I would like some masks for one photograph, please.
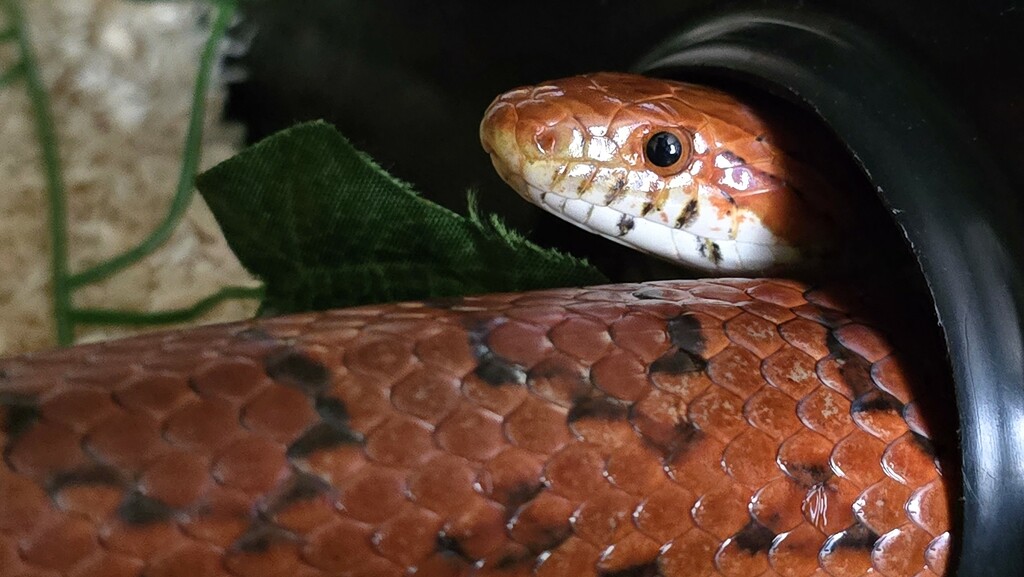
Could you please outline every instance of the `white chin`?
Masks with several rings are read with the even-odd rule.
[[[796,248],[781,244],[752,243],[735,240],[710,239],[642,218],[634,218],[610,208],[552,194],[530,186],[530,197],[535,203],[567,221],[616,242],[687,267],[719,275],[753,275],[794,266],[801,262],[803,256]]]

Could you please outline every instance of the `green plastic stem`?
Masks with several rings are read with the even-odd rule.
[[[188,128],[185,140],[183,158],[177,188],[168,211],[163,220],[151,234],[136,246],[92,267],[71,276],[69,281],[71,288],[97,282],[133,264],[159,248],[171,234],[190,204],[193,192],[195,176],[199,161],[205,114],[205,101],[212,69],[216,59],[217,47],[223,38],[235,12],[235,2],[226,0],[215,2],[216,15],[202,54],[193,94]]]
[[[76,324],[101,325],[152,326],[189,321],[207,312],[217,305],[227,300],[238,299],[262,299],[264,295],[264,287],[226,287],[188,307],[154,312],[126,311],[113,309],[77,308],[70,311],[71,318]]]
[[[24,76],[33,110],[37,137],[39,142],[46,183],[49,208],[49,229],[52,255],[51,264],[51,276],[53,299],[52,308],[56,325],[57,341],[60,346],[67,346],[73,342],[74,332],[69,313],[71,306],[71,290],[68,280],[66,210],[66,198],[56,134],[47,90],[43,83],[20,5],[17,0],[3,0],[21,55],[20,71]]]

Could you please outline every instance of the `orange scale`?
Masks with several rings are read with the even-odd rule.
[[[885,474],[881,467],[881,457],[886,448],[886,444],[872,435],[857,428],[849,435],[834,445],[831,455],[830,461],[833,471],[837,474],[859,486],[865,487],[880,480]]]
[[[634,401],[640,398],[645,390],[651,385],[648,380],[647,367],[634,354],[623,350],[616,350],[601,357],[591,368],[590,373],[591,379],[595,386],[608,395],[615,398],[628,401]]]
[[[474,487],[479,474],[478,465],[450,454],[439,454],[429,462],[420,467],[407,478],[409,497],[412,501],[441,515],[455,514],[464,503],[479,497]]]
[[[113,397],[119,405],[132,412],[145,412],[156,418],[160,418],[191,401],[197,400],[196,394],[189,386],[189,382],[183,377],[179,375],[157,373],[141,376],[132,380],[128,385],[114,392]]]
[[[632,495],[643,496],[649,493],[665,483],[668,479],[664,469],[661,456],[652,448],[643,442],[635,442],[623,446],[611,453],[606,466],[606,476],[611,484]]]
[[[795,287],[772,282],[764,282],[756,286],[747,289],[745,292],[756,299],[782,307],[789,308],[804,304],[806,301],[803,295],[803,291]]]
[[[648,494],[634,511],[633,516],[634,522],[640,531],[655,540],[667,543],[687,531],[694,526],[690,512],[696,502],[697,498],[695,494],[672,482],[664,484],[656,490]]]
[[[250,437],[240,439],[228,446],[216,457],[211,466],[211,475],[221,484],[250,493],[261,493],[269,490],[290,475],[290,468],[286,458],[284,445],[260,437]]]
[[[718,575],[715,564],[715,557],[719,544],[717,539],[698,529],[693,529],[674,539],[663,551],[659,559],[659,569],[664,577],[708,577],[714,575]]]
[[[606,460],[604,452],[599,447],[584,443],[575,443],[567,447],[549,459],[545,464],[543,476],[552,491],[567,498],[580,502],[589,495],[608,487],[608,482],[604,475]]]
[[[537,577],[565,577],[569,575],[576,577],[598,577],[597,560],[600,553],[594,546],[576,537],[571,537],[558,548],[542,559],[535,569],[531,573],[524,572],[523,575],[533,575]],[[498,572],[493,575],[503,575]]]
[[[768,383],[782,392],[795,399],[802,398],[822,384],[817,374],[814,358],[794,348],[783,348],[778,352],[764,360],[760,367],[760,373]]]
[[[554,351],[554,346],[547,336],[548,328],[516,321],[507,321],[493,328],[486,335],[486,343],[491,352],[508,362],[517,364],[524,367],[531,367],[549,355]]]
[[[911,489],[887,477],[881,481],[872,485],[862,492],[853,505],[853,511],[858,520],[877,534],[881,535],[908,523],[908,518],[905,512],[905,507],[911,495]]]
[[[392,467],[411,468],[421,465],[433,457],[437,450],[432,437],[433,427],[415,418],[396,415],[379,425],[367,434],[364,445],[364,451],[369,458],[377,463]]]
[[[611,338],[606,325],[592,319],[577,317],[570,317],[552,328],[548,333],[549,338],[556,348],[570,356],[586,363],[593,363],[603,356],[612,343]]]
[[[501,418],[496,414],[468,403],[464,403],[453,411],[436,427],[433,437],[438,447],[455,455],[478,461],[487,461],[499,453],[509,444],[503,433]]]
[[[688,404],[686,417],[688,421],[700,429],[704,433],[714,437],[724,443],[728,443],[742,433],[749,431],[750,427],[743,415],[744,399],[721,387],[711,387]]]
[[[92,523],[82,518],[68,517],[41,527],[30,536],[22,540],[19,547],[21,558],[29,564],[39,567],[63,572],[69,570],[76,564],[99,550],[100,546],[96,533],[96,528]]]
[[[840,394],[827,387],[819,387],[799,401],[797,412],[800,420],[810,429],[833,441],[837,441],[845,437],[857,428],[850,415],[850,402]]]
[[[743,416],[748,423],[777,440],[782,440],[790,436],[802,428],[802,424],[797,414],[797,404],[794,399],[772,385],[761,389],[747,400],[743,408]]]
[[[836,338],[842,345],[858,354],[872,363],[879,361],[891,353],[892,349],[887,340],[877,331],[859,323],[851,323],[837,329],[833,333]]]
[[[406,485],[405,475],[401,472],[371,463],[359,471],[354,478],[346,482],[341,489],[340,504],[343,511],[354,519],[368,523],[378,523],[397,513],[407,502],[405,497]]]
[[[830,353],[827,344],[829,332],[827,328],[821,324],[805,318],[795,318],[780,325],[779,331],[784,340],[797,349],[815,360],[824,358]]]
[[[39,408],[42,418],[46,421],[65,425],[80,433],[84,432],[91,426],[115,413],[121,413],[120,409],[114,402],[109,392],[82,388],[61,391],[59,395],[49,396],[41,403]]]
[[[757,301],[742,305],[743,310],[760,318],[764,319],[777,326],[785,322],[796,318],[796,315],[786,307],[771,303],[762,301]]]
[[[902,483],[915,487],[925,484],[939,477],[939,470],[930,447],[926,447],[923,441],[913,433],[907,432],[889,444],[882,456],[881,463],[883,469],[887,475]]]
[[[242,408],[240,418],[242,424],[248,429],[267,436],[282,443],[291,443],[308,427],[318,419],[310,398],[300,390],[279,386],[270,386],[261,391]]]
[[[157,459],[145,468],[138,480],[139,490],[147,496],[155,499],[173,508],[185,508],[195,503],[206,491],[213,481],[210,475],[208,459],[191,453],[179,451],[171,451]]]
[[[435,425],[457,406],[460,395],[461,380],[454,376],[442,374],[428,368],[413,371],[394,384],[390,390],[390,400],[397,410]]]
[[[925,553],[933,539],[927,532],[912,524],[908,524],[901,527],[895,528],[881,536],[877,542],[872,553],[872,560],[874,568],[887,577],[914,577],[923,570],[927,568]]]
[[[239,400],[247,398],[272,382],[263,371],[253,360],[246,358],[223,358],[209,363],[197,370],[190,379],[191,385],[199,394],[213,396],[231,400]]]
[[[602,551],[597,564],[598,570],[604,574],[614,574],[620,571],[633,571],[641,574],[649,568],[656,568],[661,543],[651,539],[640,532],[632,532]]]
[[[464,330],[460,328],[444,327],[438,331],[422,338],[415,343],[413,351],[419,361],[433,369],[440,369],[447,374],[458,377],[467,374],[475,367],[477,362],[470,348],[468,336]],[[430,375],[435,372],[430,370]]]
[[[544,401],[532,395],[525,398],[521,404],[503,420],[504,433],[509,442],[518,447],[538,453],[551,454],[558,451],[573,439],[566,425],[567,411],[563,408]]]
[[[508,522],[507,527],[508,533],[511,538],[535,553],[539,553],[557,548],[560,544],[572,534],[571,518],[576,507],[575,503],[549,491],[542,491],[517,509]]]
[[[776,441],[766,434],[755,429],[749,429],[731,441],[722,454],[721,459],[721,464],[726,473],[738,483],[753,489],[760,488],[769,481],[783,475],[775,459],[780,450]]]
[[[506,450],[488,462],[474,482],[479,492],[496,502],[512,508],[516,507],[525,499],[539,491],[542,485],[541,478],[543,470],[543,462],[541,457],[520,448],[513,447]]]
[[[939,479],[916,490],[911,496],[906,505],[907,514],[914,523],[934,536],[947,532],[950,528],[950,510],[955,498]]]
[[[765,319],[748,312],[743,312],[725,323],[725,333],[731,341],[762,359],[766,358],[777,351],[784,345],[784,341],[778,332],[776,324]]]
[[[781,477],[771,481],[756,492],[750,500],[749,509],[750,515],[760,524],[770,529],[777,534],[793,530],[806,522],[803,513],[802,507],[808,491],[789,477]]]
[[[762,376],[760,371],[761,361],[756,355],[739,346],[730,346],[717,355],[708,360],[707,373],[711,380],[720,386],[744,398],[748,397],[766,384],[766,379]]]
[[[576,510],[572,517],[572,526],[576,535],[598,547],[605,547],[621,539],[627,534],[635,530],[633,515],[638,505],[638,498],[613,488],[609,488],[589,496]],[[686,511],[680,513],[685,516]]]
[[[652,315],[641,313],[629,313],[612,323],[610,333],[615,344],[637,356],[643,362],[649,364],[662,355],[670,346],[669,338],[665,328],[664,321]]]
[[[147,562],[143,573],[148,577],[226,577],[230,575],[224,570],[222,556],[223,552],[205,543],[189,542],[175,548],[168,548]]]
[[[374,547],[378,554],[400,567],[414,567],[431,555],[437,547],[438,536],[443,525],[443,520],[435,514],[425,509],[409,504],[402,511],[390,518],[379,527],[372,537]]]
[[[691,508],[691,514],[694,524],[702,530],[719,539],[724,540],[734,535],[746,526],[751,521],[748,507],[751,497],[751,492],[734,484],[721,486],[713,492],[701,495]]]

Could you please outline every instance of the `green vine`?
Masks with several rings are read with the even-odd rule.
[[[222,301],[233,299],[262,299],[262,287],[226,287],[188,307],[165,311],[149,312],[80,308],[73,307],[72,297],[75,289],[98,282],[139,261],[163,245],[177,226],[192,200],[195,177],[199,162],[205,113],[205,99],[219,44],[223,39],[236,11],[236,0],[213,0],[214,16],[210,33],[203,50],[195,83],[177,188],[166,215],[155,229],[137,245],[109,259],[77,273],[69,272],[66,197],[57,140],[48,93],[43,83],[19,0],[2,0],[11,27],[0,32],[0,42],[15,41],[21,56],[18,64],[0,74],[0,88],[23,78],[32,104],[33,117],[45,175],[49,210],[49,228],[52,254],[51,275],[53,290],[53,309],[58,345],[65,346],[73,343],[76,325],[87,324],[147,326],[188,321],[203,314]]]

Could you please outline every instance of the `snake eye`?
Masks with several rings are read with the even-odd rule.
[[[654,134],[650,137],[646,144],[645,151],[647,159],[656,166],[664,168],[671,166],[677,162],[683,155],[684,148],[682,143],[676,135],[670,132],[661,131]]]

